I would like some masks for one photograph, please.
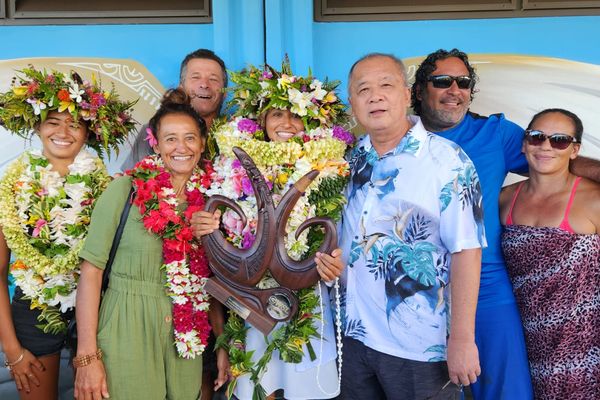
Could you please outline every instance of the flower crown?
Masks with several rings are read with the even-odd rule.
[[[335,92],[340,81],[328,82],[322,82],[314,78],[310,69],[307,77],[293,76],[289,61],[286,56],[282,64],[281,72],[277,71],[269,65],[265,65],[263,70],[251,65],[246,69],[238,73],[230,71],[230,79],[237,85],[232,88],[233,96],[227,107],[231,109],[237,107],[233,115],[256,119],[262,114],[272,108],[286,109],[299,116],[303,121],[305,129],[310,130],[322,125],[329,126],[342,123],[346,116],[345,107]]]
[[[121,101],[114,89],[107,93],[94,81],[83,81],[77,73],[72,72],[70,77],[58,71],[38,71],[32,65],[19,71],[20,75],[14,77],[9,91],[0,94],[0,124],[10,131],[26,139],[30,138],[35,130],[46,118],[50,111],[69,111],[74,121],[85,120],[89,125],[87,143],[101,157],[112,148],[118,153],[118,146],[124,142],[127,136],[135,127],[135,122],[131,116],[131,108],[137,101]]]

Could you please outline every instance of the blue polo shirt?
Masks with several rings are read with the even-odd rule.
[[[506,119],[503,114],[496,114],[486,117],[469,112],[460,124],[453,128],[436,134],[457,144],[463,149],[475,165],[481,184],[483,199],[485,228],[488,247],[483,250],[481,283],[478,306],[510,303],[514,302],[514,298],[504,262],[501,246],[501,230],[498,201],[502,185],[508,172],[523,172],[528,170],[527,162],[521,151],[524,130],[516,124]]]

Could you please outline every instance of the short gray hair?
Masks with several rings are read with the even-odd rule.
[[[394,62],[402,76],[403,77],[405,86],[409,88],[407,72],[404,64],[401,59],[392,54],[384,53],[373,52],[365,55],[358,59],[351,67],[348,76],[348,93],[350,97],[351,80],[353,72],[356,67],[360,62],[374,58],[386,58]]]

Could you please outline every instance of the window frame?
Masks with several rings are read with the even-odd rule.
[[[157,24],[182,23],[212,23],[212,7],[211,0],[189,0],[189,2],[203,6],[193,10],[187,9],[135,9],[131,10],[97,11],[93,10],[85,11],[56,11],[18,10],[18,0],[0,0],[0,6],[5,12],[0,17],[0,25],[56,25],[73,24],[77,25],[84,24],[123,24],[134,23]],[[69,4],[69,0],[45,0],[63,4]],[[87,3],[93,6],[93,2]]]
[[[342,9],[337,9],[329,6],[329,0],[313,0],[314,22],[354,22],[432,20],[467,19],[521,18],[555,16],[581,16],[600,15],[600,0],[508,0],[504,3],[500,0],[497,4],[475,3],[475,7],[468,6],[468,0],[458,5],[397,6],[365,7],[349,7]],[[364,4],[373,3],[365,0]]]

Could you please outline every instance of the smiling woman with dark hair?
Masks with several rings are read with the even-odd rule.
[[[569,172],[570,162],[578,156],[583,129],[581,120],[574,113],[561,109],[547,109],[535,115],[525,133],[522,148],[529,164],[530,179],[505,187],[500,196],[501,219],[505,224],[502,243],[507,266],[523,321],[534,389],[536,399],[597,399],[600,388],[600,261],[600,185]]]
[[[99,196],[110,180],[100,158],[83,148],[87,145],[103,155],[123,142],[135,123],[128,114],[133,103],[120,101],[116,93],[106,92],[98,85],[85,82],[74,72],[69,76],[57,71],[38,71],[32,66],[19,72],[8,92],[0,94],[0,123],[13,133],[28,139],[34,134],[39,136],[43,149],[25,151],[8,168],[0,183],[0,341],[6,356],[5,367],[9,369],[22,399],[56,399],[58,395],[58,381],[60,354],[65,345],[67,323],[72,319],[79,274],[79,254],[88,232],[89,218]],[[9,266],[16,285],[14,297],[9,304],[8,281]],[[11,252],[15,257],[15,263],[9,264]]]
[[[208,320],[208,300],[203,283],[210,271],[202,246],[193,239],[189,224],[191,214],[204,208],[204,198],[202,192],[210,183],[212,169],[209,163],[199,163],[206,143],[206,125],[181,89],[166,92],[159,110],[150,121],[149,140],[156,154],[143,159],[125,176],[114,181],[99,200],[91,222],[89,239],[79,256],[83,259],[77,305],[79,344],[74,364],[77,368],[74,396],[79,399],[97,399],[110,396],[119,399],[197,399],[200,393],[202,370],[202,357],[210,331]],[[109,277],[109,284],[98,312],[103,271],[107,265],[111,243],[119,225],[121,210],[127,201],[132,201]],[[130,200],[132,186],[135,191]]]

